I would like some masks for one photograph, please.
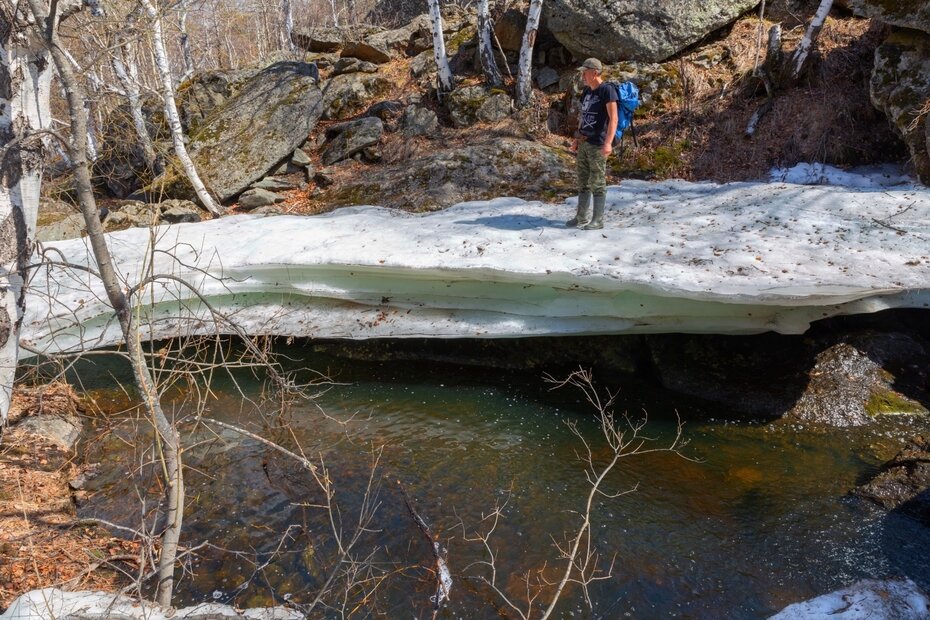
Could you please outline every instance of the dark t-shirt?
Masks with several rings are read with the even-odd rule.
[[[586,86],[582,93],[579,132],[591,145],[602,146],[606,140],[606,132],[609,118],[606,108],[606,104],[611,101],[618,102],[618,95],[615,87],[605,82],[593,91]]]

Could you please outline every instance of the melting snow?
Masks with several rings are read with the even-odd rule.
[[[744,333],[805,331],[811,321],[833,315],[873,312],[892,307],[929,307],[930,291],[930,190],[916,186],[806,186],[784,182],[729,184],[627,181],[609,189],[605,225],[602,231],[567,229],[563,223],[574,214],[575,202],[548,204],[509,198],[464,203],[436,213],[410,214],[377,207],[351,207],[318,216],[234,216],[208,222],[160,227],[155,233],[157,252],[151,255],[148,229],[132,229],[108,235],[111,252],[128,287],[140,282],[147,267],[188,281],[202,298],[176,280],[160,280],[138,298],[152,337],[234,331],[224,318],[216,325],[203,300],[248,333],[341,338],[414,337],[516,337],[541,335],[663,332]],[[38,270],[32,282],[22,342],[35,350],[64,351],[115,344],[120,336],[101,285],[86,272],[60,267]],[[70,264],[93,265],[85,239],[53,243]]]

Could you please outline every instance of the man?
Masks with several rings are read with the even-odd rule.
[[[576,216],[565,223],[569,227],[576,227],[586,230],[602,229],[606,197],[606,161],[611,152],[618,119],[617,106],[618,97],[615,87],[604,82],[601,76],[603,69],[602,63],[597,58],[587,58],[579,68],[585,87],[582,93],[579,127],[571,149],[577,152],[577,171],[579,191]],[[593,218],[589,209],[593,195]]]

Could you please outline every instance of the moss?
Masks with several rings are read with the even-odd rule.
[[[923,415],[928,413],[927,409],[917,402],[909,399],[892,390],[873,391],[868,401],[865,405],[865,409],[868,415],[872,417],[876,417],[882,415],[902,414],[907,415]]]
[[[333,205],[345,206],[371,204],[376,203],[379,197],[384,192],[379,184],[362,184],[360,185],[349,185],[327,193],[325,199]]]

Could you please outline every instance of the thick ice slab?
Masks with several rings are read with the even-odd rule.
[[[152,236],[158,251],[152,254],[149,230],[133,229],[109,235],[110,248],[128,287],[140,283],[147,271],[184,279],[191,288],[163,277],[137,297],[151,337],[233,331],[217,314],[236,322],[248,333],[359,339],[387,337],[519,337],[535,335],[679,332],[735,334],[763,332],[800,333],[814,320],[839,314],[866,313],[893,307],[930,306],[930,191],[801,186],[783,183],[696,184],[679,181],[652,183],[631,181],[610,189],[603,231],[568,230],[562,223],[574,214],[575,203],[554,205],[508,198],[462,204],[438,213],[410,214],[373,207],[353,207],[314,217],[235,216],[209,222],[161,227]],[[66,351],[113,344],[120,338],[100,283],[85,271],[55,266],[37,272],[32,284],[22,340],[37,350]],[[53,244],[68,263],[93,266],[84,239]]]

